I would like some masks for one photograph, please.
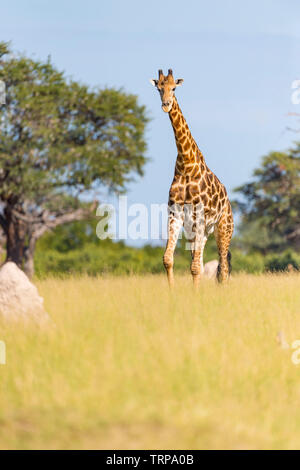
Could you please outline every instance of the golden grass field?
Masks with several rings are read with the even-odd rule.
[[[176,277],[177,289],[171,296],[164,276],[51,279],[36,282],[54,325],[43,329],[30,325],[1,323],[0,339],[6,342],[7,364],[0,366],[1,381],[0,402],[0,448],[5,449],[71,449],[75,448],[126,449],[282,449],[300,448],[300,367],[290,361],[294,349],[281,349],[276,340],[277,331],[283,331],[289,344],[300,338],[300,276],[295,274],[253,276],[249,275],[235,275],[227,286],[218,286],[212,281],[203,282],[198,293],[193,292],[190,276]]]

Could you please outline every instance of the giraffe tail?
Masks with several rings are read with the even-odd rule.
[[[229,276],[231,274],[232,270],[232,266],[231,262],[232,256],[230,251],[228,251],[227,258],[229,272]]]
[[[232,258],[231,253],[232,252],[228,251],[227,255],[228,271],[229,277],[232,271],[231,258]],[[217,278],[219,281],[220,269],[220,264],[218,264],[217,273]]]

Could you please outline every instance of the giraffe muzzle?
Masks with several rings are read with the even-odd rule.
[[[163,111],[168,112],[170,111],[172,103],[169,101],[165,101],[167,102],[162,102],[162,107]]]

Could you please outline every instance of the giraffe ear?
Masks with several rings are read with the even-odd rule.
[[[178,79],[175,81],[176,85],[177,86],[183,85],[182,84],[184,80],[185,79],[183,79]]]
[[[149,79],[150,83],[155,87],[157,86],[158,82],[158,80],[153,79]]]

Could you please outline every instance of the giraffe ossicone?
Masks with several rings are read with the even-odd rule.
[[[208,236],[214,232],[219,252],[219,263],[217,277],[220,282],[226,281],[231,273],[229,248],[234,226],[231,206],[228,198],[226,189],[216,176],[207,166],[203,156],[192,136],[175,96],[175,89],[183,83],[183,79],[174,79],[172,70],[168,69],[168,75],[164,75],[161,68],[158,72],[158,79],[149,80],[160,93],[163,111],[168,113],[174,133],[177,149],[177,156],[174,176],[169,193],[168,240],[163,260],[167,273],[170,286],[174,283],[173,267],[174,263],[174,254],[180,230],[184,226],[188,242],[190,246],[192,256],[191,269],[194,283],[197,287],[203,275],[203,253]]]

